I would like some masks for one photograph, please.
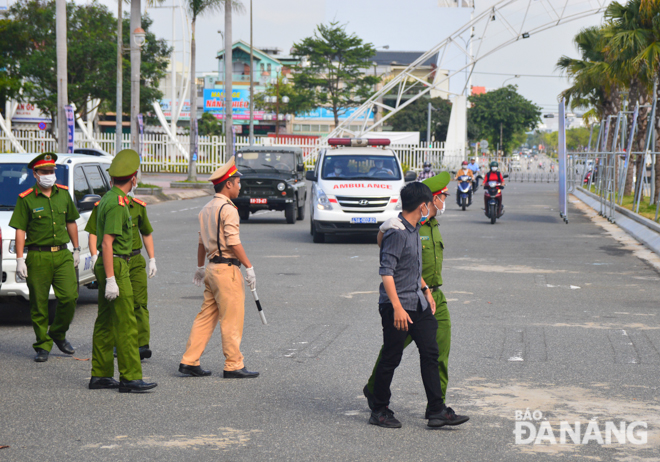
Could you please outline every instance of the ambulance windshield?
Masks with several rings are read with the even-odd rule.
[[[367,180],[392,181],[401,180],[402,174],[394,156],[366,155],[329,155],[324,158],[321,174],[323,179],[336,180],[354,180],[358,179]]]

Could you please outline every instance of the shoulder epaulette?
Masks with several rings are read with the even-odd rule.
[[[19,194],[19,197],[23,198],[31,193],[34,189],[35,188],[31,188]]]
[[[125,207],[126,204],[122,196],[118,196],[118,201],[119,205],[122,205],[120,206]]]
[[[99,205],[100,201],[101,200],[97,201],[94,205],[95,207]]]
[[[57,184],[56,185],[57,187],[61,189],[67,190],[69,189],[68,186]]]
[[[134,202],[143,206],[144,207],[148,206],[147,205],[145,202],[139,199],[135,198],[133,198],[133,202]]]

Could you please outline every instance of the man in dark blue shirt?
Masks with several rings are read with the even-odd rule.
[[[441,383],[438,372],[438,346],[436,340],[437,322],[434,316],[435,302],[429,289],[422,277],[422,251],[418,232],[421,222],[428,220],[433,196],[430,189],[424,184],[412,181],[401,190],[402,211],[399,216],[405,228],[388,230],[383,236],[380,254],[380,274],[383,280],[380,286],[379,307],[383,330],[383,344],[381,360],[376,368],[373,395],[374,408],[368,423],[388,428],[400,428],[401,424],[388,407],[391,395],[390,386],[395,369],[399,365],[407,335],[411,336],[419,350],[423,382],[428,400],[428,426],[458,425],[467,421],[467,417],[458,416],[443,404]]]

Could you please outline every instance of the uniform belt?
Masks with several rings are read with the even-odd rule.
[[[210,259],[210,262],[218,264],[225,264],[234,265],[238,267],[242,266],[241,265],[240,261],[237,259],[230,259],[219,256],[214,256],[214,257]]]
[[[130,261],[131,255],[125,255],[113,254],[113,257],[118,258],[120,258],[128,262]],[[102,253],[101,250],[98,254],[98,255],[102,260]]]
[[[437,285],[435,286],[429,286],[429,289],[432,291],[430,292],[435,292],[440,290],[441,286],[442,285]]]
[[[141,249],[135,249],[137,250],[133,250],[130,255],[131,257],[139,255],[141,253]]]
[[[27,250],[32,251],[54,252],[56,252],[67,248],[67,246],[65,245],[61,245],[59,246],[27,246]]]

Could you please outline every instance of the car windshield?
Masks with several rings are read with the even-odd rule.
[[[337,180],[348,179],[352,180],[357,179],[375,179],[383,181],[393,181],[402,179],[401,172],[395,157],[391,156],[367,155],[329,155],[324,158],[321,174],[323,179]]]
[[[28,169],[27,163],[0,163],[0,210],[14,209],[18,198],[18,195],[35,185],[35,179],[33,175],[32,170]],[[68,186],[68,166],[64,165],[58,165],[55,171],[57,179],[55,183]]]
[[[291,172],[296,170],[296,161],[294,153],[270,152],[241,152],[236,154],[236,166],[239,171],[243,168],[246,172],[261,171],[270,171]]]

